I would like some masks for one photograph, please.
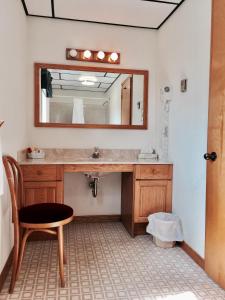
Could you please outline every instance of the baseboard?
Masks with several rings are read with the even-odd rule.
[[[144,223],[135,223],[134,226],[134,236],[140,235],[144,235],[148,234],[146,232],[146,227],[148,223],[146,222]]]
[[[181,242],[183,243],[179,243],[179,245],[182,249],[184,251],[203,269],[205,269],[205,260],[194,250],[185,242]]]
[[[111,222],[117,222],[121,221],[121,215],[95,215],[93,216],[74,216],[74,222],[77,223],[94,223]]]
[[[13,256],[13,249],[12,249],[7,260],[3,269],[0,275],[0,293],[1,291],[3,286],[8,274],[12,264]]]

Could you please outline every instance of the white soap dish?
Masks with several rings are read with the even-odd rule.
[[[44,159],[45,157],[45,152],[42,150],[38,150],[40,151],[33,151],[29,153],[27,153],[27,157],[30,159]]]

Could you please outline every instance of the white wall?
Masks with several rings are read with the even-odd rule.
[[[67,204],[73,207],[75,215],[79,216],[90,215],[114,215],[121,214],[121,173],[105,173],[103,177],[101,177],[98,186],[98,193],[96,198],[93,197],[91,189],[88,186],[90,181],[82,174],[65,174],[65,198]]]
[[[158,82],[159,88],[168,85],[172,85],[173,89],[173,99],[170,107],[169,136],[169,157],[174,163],[173,207],[173,211],[181,217],[183,223],[185,242],[204,258],[205,226],[205,207],[206,165],[203,156],[207,149],[207,126],[208,104],[209,74],[210,51],[211,5],[211,0],[187,0],[168,22],[163,26],[158,35],[158,62],[160,62],[158,69]],[[188,89],[186,93],[180,93],[180,80],[184,78],[188,78]],[[160,115],[157,122],[160,123]]]
[[[155,117],[156,107],[156,69],[158,72],[158,92],[160,86],[169,84],[173,86],[174,93],[170,116],[170,133],[169,155],[174,164],[174,186],[173,209],[181,218],[184,226],[185,241],[202,256],[204,256],[205,214],[205,163],[202,156],[206,149],[208,85],[210,40],[210,8],[211,0],[187,0],[181,7],[163,27],[159,32],[82,23],[29,18],[27,22],[20,1],[6,0],[1,0],[0,19],[0,39],[5,41],[1,43],[0,54],[0,61],[2,76],[0,83],[1,96],[0,101],[0,118],[7,122],[1,130],[4,151],[15,155],[17,150],[23,148],[27,145],[26,126],[28,130],[29,144],[44,147],[87,148],[97,146],[107,148],[148,148],[156,143]],[[145,131],[73,129],[35,128],[33,124],[33,62],[65,63],[72,64],[65,59],[65,47],[71,47],[110,50],[116,50],[121,52],[121,67],[127,68],[148,69],[150,73],[149,90],[149,130]],[[112,179],[106,178],[101,193],[110,197],[105,197],[105,202],[92,202],[89,189],[84,193],[85,187],[80,194],[80,202],[75,203],[76,214],[107,213],[119,212],[120,196],[120,181],[118,176]],[[1,253],[0,266],[1,270],[10,251],[12,243],[10,238],[11,220],[7,191],[0,201],[0,249]],[[74,190],[70,190],[70,183],[78,179],[74,177],[66,178],[66,201],[73,201]],[[188,78],[188,91],[184,94],[180,93],[180,80],[183,76]],[[90,209],[85,211],[82,205],[82,197],[87,197]],[[28,29],[28,55],[26,58],[26,29]],[[26,112],[26,87],[28,87],[27,114]],[[26,74],[26,62],[28,62],[28,74]],[[28,118],[26,124],[26,114]]]
[[[28,119],[29,139],[31,144],[36,144],[42,147],[88,148],[96,146],[111,148],[135,148],[147,147],[150,143],[154,144],[155,136],[154,126],[155,122],[155,96],[156,48],[156,31],[111,26],[105,26],[97,24],[93,24],[34,18],[28,18],[28,25],[29,51],[29,73],[27,86],[29,87]],[[149,90],[150,91],[149,98],[150,103],[149,116],[149,130],[140,130],[74,129],[34,128],[33,123],[33,62],[40,62],[85,65],[81,62],[66,61],[65,56],[65,51],[67,47],[72,47],[92,49],[114,50],[121,52],[121,68],[147,69],[150,73]],[[100,66],[100,64],[90,63],[87,65]],[[102,64],[101,66],[111,66]]]
[[[28,119],[29,140],[31,145],[37,145],[41,147],[74,148],[92,148],[96,146],[103,148],[135,149],[146,148],[155,141],[155,112],[155,81],[156,63],[155,59],[156,53],[156,32],[154,31],[133,29],[75,22],[29,18],[28,23],[29,55],[29,78],[27,86],[29,86]],[[65,51],[67,47],[75,47],[83,49],[95,49],[112,50],[121,52],[121,62],[119,68],[146,69],[150,71],[149,94],[150,107],[149,112],[149,130],[118,130],[96,129],[76,129],[34,128],[33,121],[33,66],[34,62],[46,62],[48,63],[85,65],[81,62],[66,61],[65,56]],[[71,174],[65,177],[65,202],[73,206],[76,215],[93,214],[111,214],[120,212],[121,192],[120,174],[109,175],[101,186],[101,192],[104,196],[101,201],[94,199],[90,196],[90,190],[87,186],[83,175],[73,176]],[[71,182],[79,182],[83,188],[75,190],[68,188]],[[84,198],[93,205],[87,205],[85,211],[83,207]],[[99,64],[89,63],[89,65],[100,66]],[[76,192],[76,201],[71,199],[73,199]],[[106,64],[105,66],[112,67]]]
[[[83,99],[84,118],[84,122],[88,124],[108,124],[109,120],[108,102],[108,96],[101,92],[77,91],[73,90],[69,90],[53,89],[53,96],[50,101],[52,107],[56,107],[56,102],[58,107],[54,112],[50,111],[50,113],[55,119],[54,114],[55,114],[62,118],[59,122],[64,123],[64,122],[68,123],[72,123],[73,103],[75,98]],[[61,114],[62,111],[65,114]]]
[[[5,124],[0,130],[3,152],[16,156],[17,150],[27,147],[26,122],[26,80],[27,82],[26,65],[27,30],[26,25],[27,22],[22,5],[20,1],[10,0],[0,0],[0,39],[1,43],[0,50],[0,63],[1,69],[0,92],[0,119],[5,120]],[[0,272],[1,272],[12,247],[12,238],[11,231],[12,227],[11,220],[11,214],[10,197],[7,185],[5,181],[4,194],[0,199]]]
[[[132,124],[137,125],[142,125],[143,123],[143,113],[144,95],[144,83],[143,85],[144,80],[144,76],[142,75],[133,75],[133,92],[132,99],[133,103],[132,104]],[[140,110],[138,107],[138,102],[140,102]]]
[[[29,18],[28,23],[29,52],[28,109],[28,120],[29,140],[31,145],[35,144],[41,147],[89,148],[97,145],[102,148],[142,148],[146,150],[159,141],[155,125],[155,114],[159,109],[159,88],[164,85],[173,85],[173,99],[171,106],[169,129],[169,155],[174,164],[174,176],[173,209],[181,218],[184,226],[185,241],[202,256],[204,256],[205,214],[205,163],[202,156],[206,149],[208,85],[210,40],[210,8],[211,0],[187,0],[158,32],[146,30],[142,30],[65,21]],[[149,88],[149,130],[145,131],[110,130],[35,128],[33,124],[33,62],[41,62],[71,64],[84,64],[65,60],[65,47],[72,47],[92,49],[115,50],[121,52],[121,67],[127,68],[148,69],[150,73]],[[188,90],[185,94],[180,93],[180,80],[184,77],[188,77]],[[72,199],[72,192],[65,191],[67,200]],[[107,184],[102,187],[106,195],[110,188]],[[115,188],[117,191],[121,188],[115,179]],[[87,188],[85,196],[89,198],[89,192]],[[156,70],[158,75],[156,93]],[[160,116],[159,114],[157,122],[159,129]],[[116,206],[121,199],[116,198]],[[158,101],[158,107],[156,107],[156,94]],[[80,204],[84,195],[80,195]],[[84,212],[78,209],[78,214]],[[103,212],[103,206],[99,213]]]

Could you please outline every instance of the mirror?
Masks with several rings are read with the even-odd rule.
[[[138,70],[75,66],[63,65],[40,64],[35,64],[35,125],[39,127],[54,127],[99,128],[147,129],[147,124],[148,83],[148,71]]]

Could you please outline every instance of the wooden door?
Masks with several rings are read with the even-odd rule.
[[[63,182],[61,181],[57,181],[55,182],[24,182],[24,206],[41,203],[51,202],[52,203],[63,203]]]
[[[171,212],[171,181],[165,180],[139,180],[141,181],[136,181],[135,186],[135,215],[134,220],[135,218],[135,223],[143,222],[147,222],[147,217],[151,214],[158,212]]]
[[[121,125],[131,125],[132,121],[131,122],[132,116],[132,111],[131,113],[132,103],[132,77],[128,77],[122,84],[121,87]]]
[[[206,211],[206,235],[205,258],[205,269],[209,276],[215,280],[219,285],[225,288],[225,29],[225,5],[224,0],[213,0],[213,7],[212,30],[212,49],[211,66],[210,87],[209,110],[208,141],[208,153],[216,152],[218,158],[214,161],[208,159],[207,166],[207,188]]]

